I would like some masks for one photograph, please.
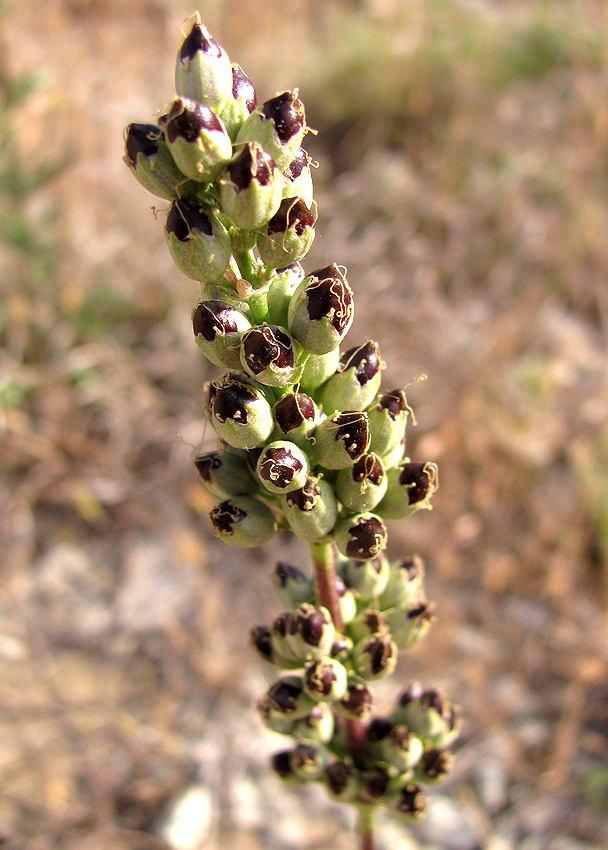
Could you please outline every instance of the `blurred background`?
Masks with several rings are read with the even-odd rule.
[[[306,270],[343,262],[356,297],[356,318],[348,343],[377,338],[387,365],[385,387],[405,385],[419,424],[409,429],[409,454],[439,463],[441,484],[432,511],[389,526],[391,557],[418,551],[427,561],[429,596],[437,602],[438,620],[425,642],[402,658],[397,675],[379,690],[380,703],[413,678],[440,686],[464,708],[465,724],[452,777],[434,792],[426,819],[410,830],[383,821],[380,850],[599,850],[608,844],[608,50],[608,11],[604,2],[483,0],[200,0],[202,20],[256,84],[259,101],[297,85],[316,135],[305,140],[314,159],[319,222]],[[327,801],[321,789],[285,789],[266,768],[281,739],[264,731],[252,707],[271,675],[247,647],[248,629],[276,613],[268,576],[278,557],[305,566],[307,551],[286,537],[247,553],[219,546],[207,526],[208,499],[199,486],[190,454],[203,435],[202,386],[212,375],[193,342],[190,319],[198,288],[173,266],[163,239],[164,202],[147,195],[122,164],[124,125],[151,121],[173,96],[172,74],[182,22],[198,5],[184,0],[3,0],[0,4],[0,551],[0,845],[15,850],[224,850],[346,850],[353,846],[348,813]]]

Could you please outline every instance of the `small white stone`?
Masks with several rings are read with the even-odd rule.
[[[193,784],[186,788],[184,792],[172,803],[159,830],[160,836],[175,850],[198,850],[209,836],[214,820],[214,811],[213,798],[210,790],[202,784]]]

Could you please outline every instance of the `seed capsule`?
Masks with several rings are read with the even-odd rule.
[[[387,718],[378,717],[372,720],[366,729],[366,738],[370,755],[386,763],[401,773],[408,771],[418,763],[423,751],[422,741],[405,726],[397,726]]]
[[[311,354],[306,361],[300,382],[300,389],[308,393],[312,393],[322,385],[336,370],[340,357],[339,348],[337,348],[323,355],[317,355]]]
[[[287,327],[287,318],[289,305],[292,295],[304,276],[303,269],[299,263],[293,263],[283,268],[278,268],[275,275],[271,279],[268,286],[267,299],[267,305],[270,322],[283,327]]]
[[[377,634],[364,639],[356,645],[353,654],[353,668],[356,673],[366,680],[375,680],[385,678],[394,671],[397,660],[398,650],[395,644],[388,635]]]
[[[323,773],[328,761],[328,752],[319,742],[302,740],[298,742],[291,754],[291,766],[294,773],[301,781],[313,781],[319,778]]]
[[[204,104],[190,99],[176,98],[168,114],[160,120],[172,155],[177,165],[186,176],[200,182],[213,181],[232,156],[231,141],[221,120]]]
[[[398,815],[403,819],[409,821],[419,818],[425,811],[427,799],[420,787],[413,784],[409,783],[401,788],[394,797],[392,802],[391,809],[392,813]]]
[[[403,518],[421,509],[430,509],[430,499],[437,488],[437,466],[433,463],[411,462],[407,459],[395,469],[389,471],[387,489],[386,494],[378,506],[378,511],[385,519],[398,519]]]
[[[369,341],[363,345],[349,349],[340,359],[336,373],[330,377],[323,388],[321,395],[321,401],[324,412],[328,415],[346,408],[360,410],[365,409],[376,395],[381,379],[381,371],[383,367],[377,343]]]
[[[420,737],[425,743],[431,747],[442,749],[448,746],[457,736],[459,732],[459,709],[448,702],[440,691],[436,689],[428,689],[423,691],[417,683],[413,683],[399,697],[395,708],[391,715],[394,722],[406,725]]]
[[[217,381],[212,382],[212,410],[211,421],[219,437],[233,447],[239,449],[253,449],[264,444],[270,435],[274,426],[271,407],[259,390],[237,379],[230,374]]]
[[[317,481],[310,477],[302,489],[292,491],[281,500],[281,505],[284,515],[295,534],[309,542],[313,542],[327,535],[333,528],[337,514],[337,503],[331,484],[321,479]]]
[[[381,766],[377,766],[363,772],[361,776],[361,786],[359,791],[358,800],[364,803],[371,804],[377,804],[387,793],[389,789],[390,777],[386,769]]]
[[[352,467],[341,470],[338,474],[336,481],[336,493],[340,502],[347,508],[356,513],[372,510],[384,497],[387,487],[387,477],[381,462],[377,455],[371,452],[364,455],[355,462]]]
[[[339,551],[349,559],[364,561],[374,558],[387,546],[387,532],[385,524],[377,515],[369,513],[347,515],[337,523],[334,534],[334,540]],[[384,588],[378,589],[378,596]]]
[[[255,142],[268,152],[281,171],[285,170],[296,155],[306,132],[305,111],[297,90],[282,93],[267,101],[255,110],[240,128],[235,143]]]
[[[284,562],[278,562],[272,576],[275,593],[280,605],[287,608],[297,606],[304,602],[312,602],[314,598],[313,581],[298,568]]]
[[[269,268],[280,268],[285,267],[302,259],[309,251],[315,236],[314,228],[316,217],[303,200],[296,197],[283,199],[277,211],[257,236],[257,247],[262,260]]]
[[[344,276],[334,264],[307,275],[293,294],[288,313],[288,326],[291,334],[309,352],[319,355],[326,354],[336,348],[349,330],[354,316],[354,301],[353,294]]]
[[[335,711],[342,716],[364,720],[370,715],[373,706],[374,694],[370,685],[362,678],[351,674],[348,678],[346,695],[334,707]]]
[[[243,335],[240,350],[240,358],[243,368],[258,382],[266,386],[283,387],[290,385],[294,380],[298,366],[296,353],[293,342],[288,333],[282,328],[265,324],[251,329]]]
[[[242,495],[253,495],[258,489],[258,485],[249,472],[241,457],[229,451],[213,451],[197,455],[193,461],[206,489],[212,494],[221,498]]]
[[[183,273],[192,279],[205,282],[220,278],[228,267],[231,252],[230,241],[227,231],[215,216],[184,200],[177,200],[172,203],[166,221],[165,234],[172,258]]]
[[[148,124],[138,124],[132,123],[126,129],[124,161],[141,185],[157,197],[172,200],[179,196],[180,186],[186,182],[186,178],[179,169],[172,157],[160,127]]]
[[[409,649],[425,636],[435,618],[434,614],[435,604],[424,601],[410,602],[385,612],[385,620],[392,637],[399,649]]]
[[[247,230],[256,230],[266,223],[276,212],[282,200],[281,176],[271,156],[256,142],[249,142],[236,154],[220,178],[220,198],[223,211],[237,227]]]
[[[287,625],[287,642],[293,655],[303,660],[316,660],[328,655],[333,644],[335,631],[330,613],[326,608],[307,603],[303,603],[297,610],[291,612]]]
[[[301,147],[288,167],[283,173],[284,183],[283,194],[283,198],[289,198],[300,197],[310,208],[313,198],[313,185],[311,169],[311,159]]]
[[[405,395],[402,390],[396,389],[381,394],[374,405],[367,411],[370,421],[371,443],[371,450],[382,456],[390,454],[397,446],[403,443],[405,436],[407,418],[409,409]]]
[[[285,393],[273,407],[273,413],[276,425],[275,434],[281,439],[286,439],[302,447],[307,447],[309,443],[309,436],[314,429],[318,421],[318,408],[311,397],[303,393]]]
[[[302,676],[297,674],[289,674],[281,677],[272,685],[267,693],[265,702],[276,712],[286,717],[297,719],[309,715],[316,703],[304,692],[304,680]]]
[[[384,610],[403,604],[407,604],[423,598],[424,570],[424,563],[418,555],[412,555],[390,565],[390,570],[387,585],[380,598],[380,607]]]
[[[451,770],[453,763],[453,758],[452,754],[443,750],[433,748],[424,751],[421,758],[416,767],[414,777],[416,781],[422,784],[433,783],[445,777]]]
[[[238,496],[229,500],[225,500],[211,510],[209,516],[213,527],[220,538],[230,545],[237,548],[248,548],[262,545],[270,540],[276,532],[276,522],[271,510],[259,500],[246,496]]]
[[[192,316],[194,334],[198,346],[213,364],[233,369],[239,369],[241,365],[240,358],[240,344],[244,333],[251,328],[251,323],[241,312],[226,302],[217,300],[200,302],[194,310]]]
[[[334,702],[343,698],[346,692],[347,684],[347,675],[345,667],[335,659],[328,657],[311,662],[306,666],[304,674],[304,687],[307,694],[313,699],[325,702]]]
[[[356,769],[345,761],[334,761],[326,767],[324,774],[325,785],[329,793],[333,798],[343,802],[348,802],[354,800],[358,793],[360,785]]]
[[[232,89],[219,116],[224,124],[230,136],[234,141],[241,126],[257,106],[257,98],[254,86],[238,64],[232,64]]]
[[[314,431],[314,443],[312,451],[314,462],[328,469],[341,469],[349,467],[366,452],[369,441],[369,429],[367,416],[365,412],[357,411],[344,411],[322,421]]]
[[[232,72],[229,58],[223,48],[219,46],[199,20],[197,19],[183,42],[177,56],[175,72],[175,87],[178,95],[205,105],[217,113],[222,109],[230,93],[232,82]]]

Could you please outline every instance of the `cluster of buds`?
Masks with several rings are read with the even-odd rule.
[[[272,765],[283,779],[324,782],[334,797],[363,806],[387,803],[399,814],[415,817],[425,806],[420,785],[446,773],[450,760],[445,749],[456,736],[456,713],[436,691],[410,686],[388,716],[373,716],[372,682],[393,672],[399,650],[412,646],[426,633],[433,619],[433,607],[424,596],[422,563],[416,556],[391,565],[383,553],[387,544],[386,522],[428,507],[438,482],[435,464],[406,458],[405,437],[409,408],[403,391],[381,389],[382,358],[375,340],[339,350],[353,320],[354,298],[343,268],[334,263],[306,274],[300,264],[314,241],[316,216],[310,158],[301,145],[308,129],[297,89],[278,94],[260,105],[251,81],[209,34],[196,14],[177,54],[175,75],[176,97],[154,124],[131,124],[126,131],[126,164],[145,189],[170,202],[164,230],[171,255],[183,274],[201,283],[200,298],[192,313],[194,340],[211,363],[228,371],[209,384],[204,404],[207,418],[219,440],[215,450],[198,452],[194,460],[203,485],[218,501],[209,514],[217,535],[229,545],[241,548],[264,545],[279,530],[290,530],[311,545],[337,552],[338,561],[328,604],[317,580],[281,563],[275,573],[276,590],[284,610],[270,627],[255,627],[251,641],[264,658],[284,671],[258,705],[264,721],[274,731],[293,736],[296,747],[277,754]],[[359,724],[358,746],[347,743],[354,724]]]

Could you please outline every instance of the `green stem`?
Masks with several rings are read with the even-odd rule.
[[[330,539],[315,544],[311,543],[310,548],[316,574],[319,602],[330,612],[336,631],[343,632],[344,626],[341,615],[337,585],[337,578],[335,569],[333,543]]]
[[[358,833],[360,840],[360,844],[361,850],[377,850],[377,846],[375,838],[376,832],[376,806],[362,806],[358,808]]]

